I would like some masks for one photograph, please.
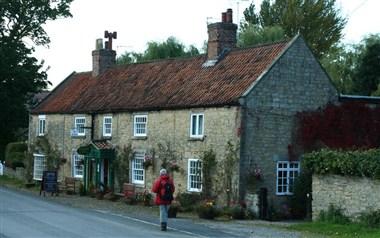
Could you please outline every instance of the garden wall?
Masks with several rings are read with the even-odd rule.
[[[330,204],[332,204],[336,207],[342,208],[345,215],[355,219],[363,212],[380,209],[380,180],[376,180],[365,178],[340,176],[336,175],[313,175],[312,188],[313,193],[312,210],[312,217],[314,221],[318,216],[321,210],[327,211]]]

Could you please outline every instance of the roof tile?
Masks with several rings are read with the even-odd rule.
[[[95,78],[91,76],[91,72],[77,73],[71,76],[56,88],[32,113],[80,113],[149,110],[154,109],[166,109],[231,105],[237,104],[239,98],[261,74],[265,71],[287,46],[288,42],[280,42],[278,43],[249,48],[232,50],[222,60],[212,67],[201,67],[206,59],[205,55],[182,59],[172,59],[143,63],[131,64],[112,67],[104,73]]]

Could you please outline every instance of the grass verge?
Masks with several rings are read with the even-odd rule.
[[[24,187],[24,182],[20,180],[6,176],[7,175],[2,175],[4,176],[0,176],[0,185],[8,185],[14,187],[20,187],[18,188]]]
[[[335,238],[380,238],[380,229],[369,228],[362,225],[353,223],[342,225],[338,224],[334,224],[326,222],[312,222],[308,223],[304,223],[292,225],[286,228],[293,231],[298,231],[302,232],[305,236],[303,237],[309,237],[308,234],[320,234],[322,237]]]

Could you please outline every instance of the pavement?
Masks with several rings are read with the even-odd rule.
[[[198,218],[196,214],[188,213],[178,213],[177,218],[170,218],[168,222],[169,230],[174,230],[182,232],[194,237],[210,237],[210,230],[214,231],[212,237],[239,237],[262,238],[299,238],[308,237],[300,233],[287,230],[286,227],[295,222],[271,222],[259,220],[229,220],[225,218],[216,220],[207,220]],[[23,189],[16,189],[32,196],[37,196],[44,200],[46,200],[75,208],[86,209],[101,213],[132,220],[144,223],[148,223],[153,225],[159,223],[159,212],[157,206],[128,205],[121,199],[117,201],[101,200],[87,196],[71,195],[60,193],[59,196],[51,196],[49,193],[44,196],[40,196],[38,191]]]

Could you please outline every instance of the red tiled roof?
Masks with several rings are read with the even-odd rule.
[[[98,149],[100,150],[105,149],[113,149],[113,145],[107,141],[92,141],[92,142],[97,148]]]
[[[78,113],[151,110],[156,109],[167,109],[232,105],[236,105],[239,98],[252,84],[273,62],[287,46],[289,42],[281,42],[273,44],[250,48],[232,50],[219,62],[215,66],[206,68],[201,65],[207,60],[205,55],[184,59],[170,59],[144,63],[115,66],[95,78],[91,76],[91,72],[74,74],[70,76],[49,95],[32,113]]]

